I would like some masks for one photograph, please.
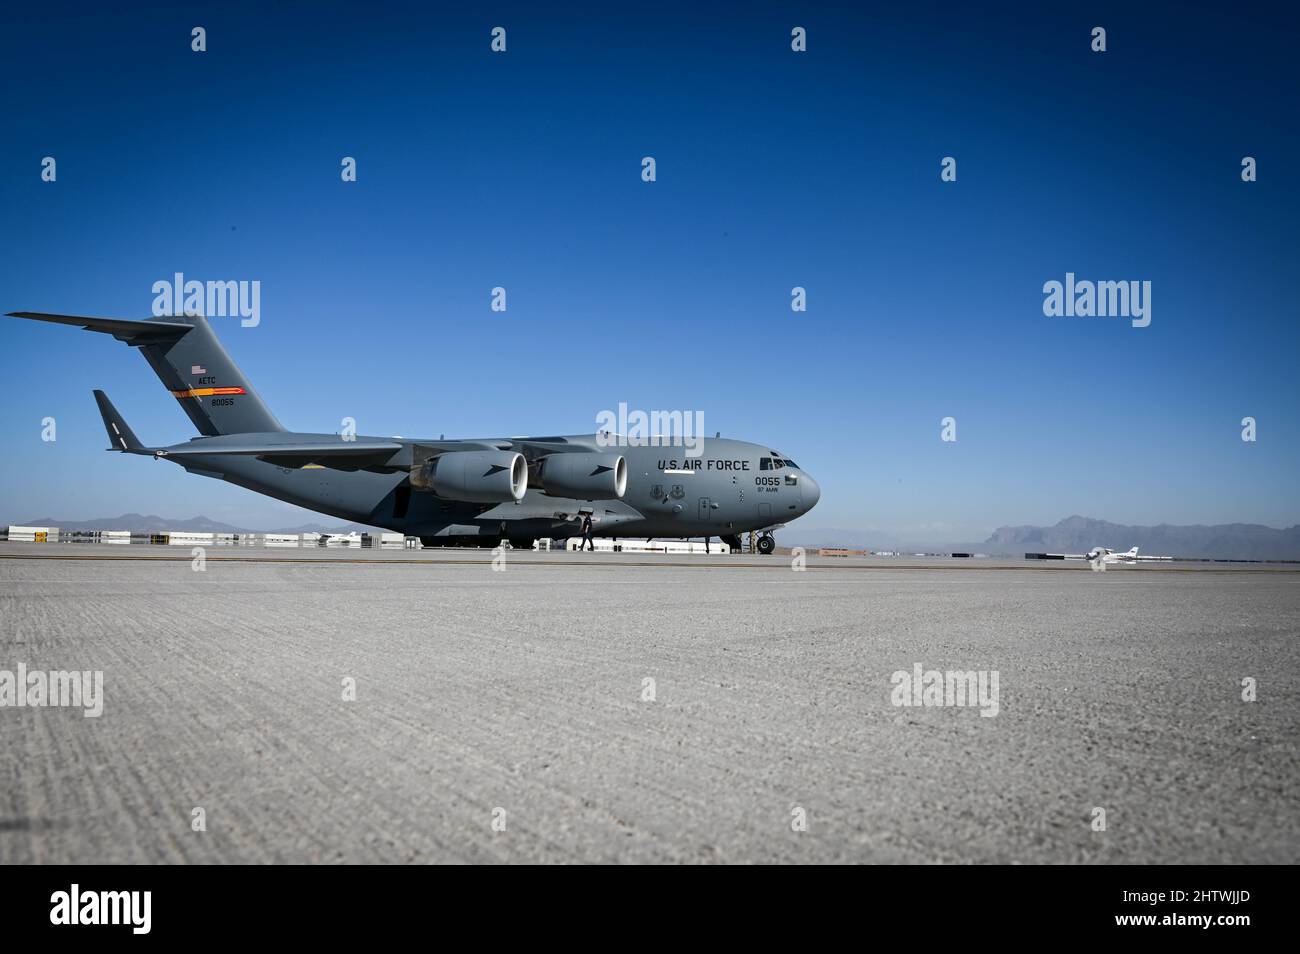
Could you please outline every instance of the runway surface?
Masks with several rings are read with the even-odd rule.
[[[103,716],[86,719],[79,708],[0,708],[0,862],[680,861],[685,862],[1300,862],[1300,574],[1293,568],[1118,566],[1100,574],[1062,563],[809,559],[808,572],[792,572],[788,558],[509,553],[499,573],[489,551],[210,550],[203,571],[193,570],[188,548],[0,544],[0,670],[103,670]],[[984,718],[977,707],[895,707],[891,673],[922,669],[998,671],[998,715]],[[1257,679],[1257,702],[1241,700],[1245,677]],[[207,831],[192,831],[194,808],[204,811]],[[1096,807],[1105,809],[1106,831],[1093,831]],[[356,700],[344,700],[344,679],[355,680]]]

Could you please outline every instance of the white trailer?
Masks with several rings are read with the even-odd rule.
[[[710,540],[707,552],[705,543],[701,540],[621,538],[616,540],[604,538],[592,540],[597,552],[613,552],[718,555],[728,555],[732,551],[728,545],[718,540]],[[581,547],[581,538],[569,538],[565,543],[565,550],[576,551]]]
[[[57,542],[59,530],[57,527],[34,527],[9,525],[8,530],[8,539],[12,542]]]
[[[164,531],[167,543],[174,546],[205,546],[213,544],[215,537],[214,533],[182,532]]]

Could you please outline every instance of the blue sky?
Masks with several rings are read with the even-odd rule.
[[[350,415],[361,433],[460,436],[590,432],[602,408],[701,409],[708,432],[771,444],[813,472],[824,489],[810,526],[881,529],[917,542],[980,539],[999,524],[1050,523],[1075,512],[1126,523],[1299,522],[1297,232],[1294,26],[1275,5],[1028,5],[989,9],[923,4],[866,15],[851,5],[747,4],[731,8],[489,5],[473,13],[414,5],[122,4],[107,12],[58,3],[0,13],[1,309],[147,317],[160,278],[260,280],[261,325],[217,319],[217,332],[286,427],[333,432]],[[105,516],[131,510],[268,527],[310,519],[301,511],[163,464],[109,456],[90,389],[104,387],[143,440],[161,444],[193,436],[192,426],[140,357],[107,336],[2,318],[0,520]],[[1043,316],[1043,284],[1070,271],[1085,279],[1152,281],[1152,323]],[[489,51],[489,30],[507,28],[507,53]],[[491,287],[507,288],[508,312],[489,310]],[[794,25],[808,28],[808,52],[789,50]],[[341,157],[357,158],[358,182],[340,181]],[[792,286],[807,288],[808,312],[790,311]],[[941,157],[957,158],[957,182],[940,182]],[[1259,182],[1242,183],[1239,162],[1258,159]],[[57,158],[57,182],[40,181],[41,157]],[[1088,48],[1095,25],[1108,29],[1106,54]],[[641,182],[641,157],[656,157],[658,181]],[[957,442],[939,440],[942,417],[957,418]],[[194,25],[207,28],[207,53],[189,49]],[[1239,439],[1245,415],[1258,419],[1258,442]],[[45,416],[57,419],[57,442],[40,440]]]

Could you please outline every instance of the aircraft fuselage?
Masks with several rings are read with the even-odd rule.
[[[592,512],[594,535],[633,537],[690,537],[732,535],[774,527],[808,512],[821,495],[814,478],[766,446],[723,438],[701,439],[698,456],[688,456],[681,446],[625,446],[599,444],[595,435],[562,437],[565,442],[624,455],[628,465],[627,487],[622,499],[589,501],[550,496],[532,487],[518,503],[470,504],[411,489],[405,474],[340,471],[323,467],[285,468],[253,458],[193,457],[180,464],[190,472],[226,480],[256,492],[335,517],[422,537],[563,538],[578,535],[583,511]],[[358,437],[359,441],[383,439]]]

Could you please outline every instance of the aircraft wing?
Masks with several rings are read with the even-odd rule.
[[[323,439],[301,434],[297,440],[286,440],[294,435],[282,432],[275,435],[276,441],[234,440],[230,435],[196,439],[187,443],[151,450],[155,456],[171,458],[178,461],[209,456],[248,456],[284,467],[298,468],[313,465],[344,471],[366,470],[395,473],[407,470],[430,458],[449,452],[483,450],[516,450],[531,460],[554,453],[591,452],[589,447],[559,442],[520,439],[486,440],[363,440],[347,441]]]
[[[289,442],[269,444],[256,443],[209,445],[205,442],[195,442],[191,445],[177,445],[156,450],[156,456],[176,457],[226,455],[268,457],[288,455],[336,456],[340,457],[359,456],[370,456],[381,452],[391,456],[404,446],[399,442],[354,441],[350,442]]]
[[[107,333],[131,345],[148,344],[161,341],[176,340],[192,330],[193,325],[180,322],[157,320],[134,320],[80,316],[73,316],[30,312],[12,312],[8,316],[76,326],[85,330]]]
[[[528,455],[528,451],[533,451],[539,456],[552,453],[580,452],[584,453],[591,452],[592,448],[585,445],[554,441],[542,441],[523,438],[514,438],[500,442],[507,447],[502,449],[515,449]]]
[[[345,471],[352,471],[370,468],[390,469],[393,459],[405,446],[399,441],[351,441],[225,442],[219,439],[197,440],[187,444],[155,449],[153,455],[183,462],[188,459],[218,456],[252,457],[284,467],[297,468],[312,464]]]
[[[493,444],[477,441],[412,441],[395,438],[391,440],[362,439],[347,441],[325,435],[297,435],[281,432],[260,441],[255,435],[235,435],[196,439],[186,443],[151,450],[155,456],[169,458],[179,461],[210,456],[237,456],[252,457],[281,466],[297,468],[311,464],[342,471],[367,470],[396,473],[410,469],[414,464],[442,453],[455,451],[496,449]]]
[[[606,448],[596,447],[563,441],[539,440],[524,438],[511,438],[490,442],[493,448],[503,450],[513,450],[523,454],[530,462],[557,453],[588,453],[606,450]],[[607,448],[616,453],[618,448]]]

